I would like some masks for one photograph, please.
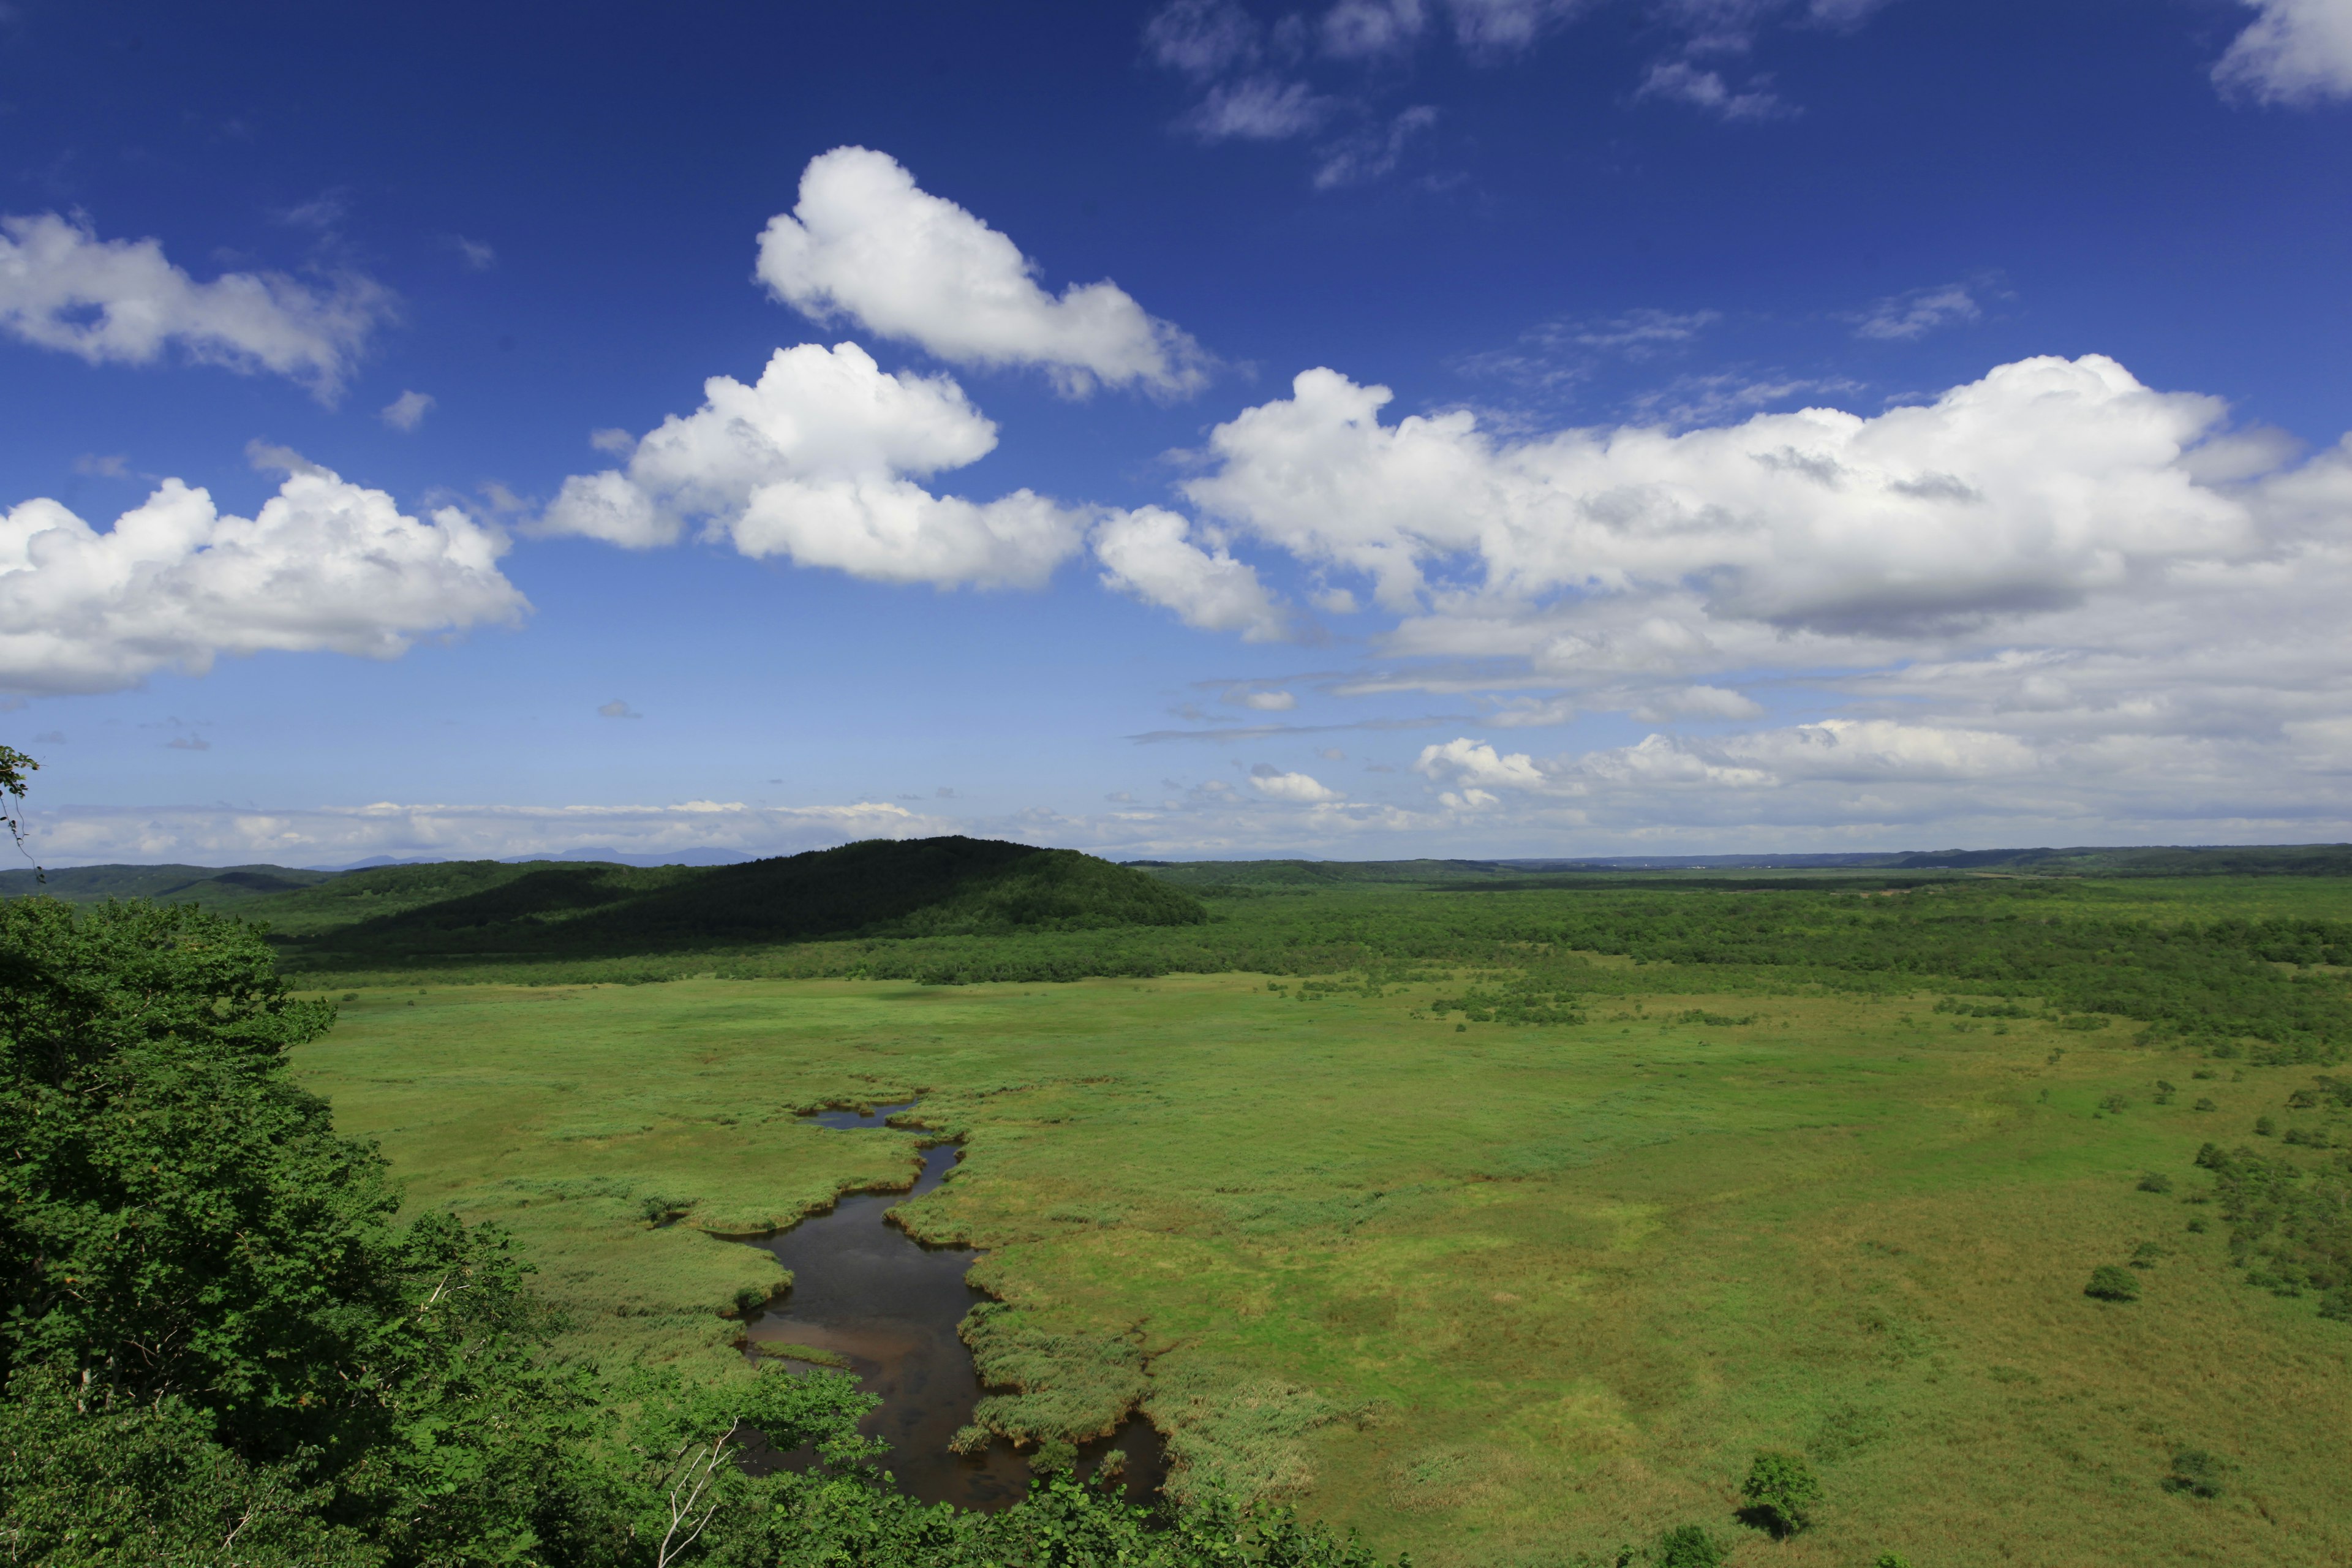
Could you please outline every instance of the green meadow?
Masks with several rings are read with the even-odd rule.
[[[788,1283],[769,1254],[726,1239],[788,1224],[844,1191],[906,1183],[925,1138],[963,1140],[959,1173],[898,1215],[917,1236],[983,1248],[971,1278],[998,1300],[966,1326],[994,1395],[981,1419],[1021,1439],[1104,1432],[1138,1403],[1168,1435],[1180,1489],[1216,1478],[1434,1564],[1603,1563],[1695,1519],[1739,1540],[1734,1563],[1860,1565],[1897,1551],[1917,1564],[2340,1563],[2352,1558],[2343,1457],[2352,1449],[2352,1322],[2329,1315],[2347,1223],[2294,1196],[2339,1193],[2350,1096],[2329,1098],[2347,1034],[2346,881],[2334,878],[1826,880],[1465,884],[1458,870],[1373,884],[1234,867],[1170,869],[1212,918],[1170,930],[807,944],[667,959],[655,972],[530,955],[504,973],[479,950],[393,973],[346,958],[298,977],[342,1001],[338,1026],[297,1059],[345,1131],[378,1141],[410,1202],[508,1226],[594,1359],[715,1365],[734,1353],[734,1314]],[[1748,1458],[1764,1447],[1804,1454],[1824,1480],[1818,1524],[1782,1542],[1731,1524]],[[920,1098],[913,1126],[885,1133],[822,1131],[796,1110]],[[2271,1219],[2222,1194],[2206,1144],[2258,1149]],[[1097,970],[1090,977],[919,984],[912,972]],[[2166,1484],[2189,1448],[2221,1461],[2219,1496]],[[2084,1295],[2097,1265],[2128,1268],[2137,1300]]]

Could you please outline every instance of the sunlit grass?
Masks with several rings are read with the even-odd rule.
[[[2199,1142],[2238,1138],[2309,1070],[2231,1067],[2162,1108],[2148,1094],[2159,1075],[2189,1089],[2194,1056],[2132,1047],[2128,1025],[2082,1034],[2033,1020],[1955,1028],[1934,999],[1695,992],[1693,973],[1610,963],[1589,971],[1586,1026],[1514,1028],[1420,1017],[1437,984],[1303,1002],[1252,975],[945,988],[857,982],[693,981],[645,987],[367,989],[302,1065],[348,1131],[381,1139],[413,1199],[513,1226],[598,1356],[713,1354],[731,1335],[719,1312],[741,1287],[777,1281],[769,1255],[701,1234],[780,1223],[845,1189],[907,1176],[911,1134],[823,1132],[792,1117],[795,1105],[923,1093],[925,1117],[968,1140],[964,1170],[904,1215],[919,1234],[986,1247],[975,1274],[1029,1325],[1077,1345],[1126,1336],[1150,1358],[1153,1410],[1193,1466],[1297,1494],[1306,1508],[1427,1563],[1568,1562],[1694,1519],[1730,1531],[1738,1479],[1758,1447],[1810,1454],[1828,1484],[1820,1527],[1779,1546],[1756,1538],[1739,1559],[1826,1566],[1901,1549],[1920,1563],[2337,1563],[2352,1558],[2341,1461],[2352,1435],[2352,1329],[2245,1286],[2227,1265],[2220,1226],[2191,1235]],[[2164,1246],[2139,1303],[2108,1307],[2081,1294],[2093,1265],[2125,1262],[2143,1239]],[[2209,1448],[2232,1465],[2222,1497],[2200,1501],[2158,1489],[2178,1447]],[[657,1229],[640,1216],[649,1196],[689,1205],[687,1224]],[[1738,1027],[1661,1022],[1692,1008],[1756,1018]],[[1061,1409],[1086,1407],[1085,1370],[1073,1363]],[[2170,1196],[2135,1190],[2147,1169],[2174,1173]]]

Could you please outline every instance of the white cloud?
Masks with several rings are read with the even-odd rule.
[[[1339,700],[1419,691],[1470,696],[1496,728],[1521,730],[1614,711],[1661,726],[1757,725],[1767,689],[1790,694],[1815,721],[1695,737],[1664,730],[1638,743],[1546,761],[1467,739],[1423,753],[1438,814],[1465,812],[1493,832],[1553,830],[1571,802],[1585,826],[1629,832],[1646,821],[1691,834],[1877,828],[1907,842],[1911,823],[1969,824],[1973,842],[2280,839],[2329,821],[2352,757],[2352,647],[2342,636],[2342,605],[2352,598],[2352,438],[2304,460],[2278,432],[2229,429],[2219,400],[2147,388],[2110,359],[2019,361],[1923,404],[1866,416],[1818,407],[1690,429],[1648,425],[1500,435],[1461,410],[1381,423],[1388,394],[1322,370],[1213,430],[1188,494],[1212,527],[1290,554],[1313,578],[1360,579],[1392,616],[1377,670],[1328,686]]]
[[[403,515],[392,499],[284,454],[258,453],[267,463],[291,468],[278,492],[249,520],[218,513],[206,491],[167,479],[144,503],[100,533],[53,500],[28,500],[0,518],[0,688],[41,694],[103,692],[131,686],[161,668],[203,673],[219,654],[326,650],[382,658],[400,655],[419,635],[519,619],[530,605],[496,566],[506,542],[451,508],[425,520]]]
[[[380,411],[380,417],[389,426],[405,432],[415,430],[436,402],[431,395],[412,391],[404,391],[397,398]]]
[[[2352,96],[2352,0],[2242,0],[2257,13],[2257,19],[2234,40],[2214,69],[2215,79],[2226,91],[2245,94],[2265,103],[2297,104]]]
[[[1982,311],[1967,287],[1956,284],[1917,289],[1879,300],[1854,319],[1857,336],[1884,341],[1912,341],[1945,326],[1979,320]]]
[[[1159,395],[1189,395],[1205,383],[1206,357],[1187,333],[1152,316],[1109,280],[1068,287],[1056,298],[1037,286],[1035,267],[1009,238],[951,202],[919,190],[909,173],[886,153],[844,146],[814,158],[804,171],[794,211],[771,218],[760,239],[758,275],[781,300],[821,322],[852,317],[877,334],[916,343],[941,360],[980,367],[1034,365],[1045,369],[1066,394],[1082,394],[1094,384],[1138,385]]]
[[[1233,0],[1174,0],[1151,17],[1144,32],[1144,44],[1157,63],[1200,79],[1255,61],[1260,48],[1261,30],[1255,21]]]
[[[1427,20],[1423,0],[1339,0],[1324,14],[1318,26],[1323,51],[1340,58],[1377,58],[1408,52],[1419,42]]]
[[[2211,398],[2150,391],[2110,359],[2020,361],[1921,405],[1866,417],[1820,407],[1676,434],[1652,426],[1570,431],[1515,443],[1489,438],[1466,411],[1379,424],[1389,393],[1320,369],[1297,377],[1292,397],[1249,409],[1211,434],[1214,468],[1184,488],[1205,511],[1318,565],[1364,574],[1390,607],[1410,608],[1425,591],[1466,591],[1518,601],[1571,591],[1601,608],[1672,598],[1675,609],[1611,631],[1673,658],[1703,652],[1695,622],[1748,622],[1832,634],[1932,629],[2055,608],[2148,580],[2186,560],[2245,552],[2257,542],[2243,504],[2193,480],[2181,458],[2217,426],[2223,409]],[[1433,586],[1426,573],[1462,562],[1473,567],[1473,581]]]
[[[1675,689],[1651,691],[1629,708],[1633,716],[1654,723],[1677,718],[1746,720],[1760,717],[1766,710],[1752,700],[1734,690],[1706,684],[1696,684]]]
[[[643,715],[633,709],[625,700],[616,698],[598,706],[596,712],[603,718],[619,720],[634,720],[642,719]]]
[[[490,244],[451,234],[447,241],[457,253],[462,265],[470,271],[486,271],[495,268],[498,260],[496,249]]]
[[[1339,107],[1336,100],[1315,94],[1305,83],[1257,73],[1211,86],[1201,102],[1180,121],[1183,129],[1207,143],[1225,140],[1279,141],[1312,132],[1325,123]]]
[[[1089,516],[1023,489],[986,504],[931,494],[908,478],[969,465],[993,448],[996,430],[946,375],[886,374],[856,343],[828,349],[812,343],[776,352],[754,386],[720,375],[706,382],[706,404],[692,416],[673,416],[636,444],[625,468],[568,479],[533,531],[589,536],[634,549],[669,544],[694,518],[750,557],[784,556],[802,565],[831,567],[876,581],[990,587],[1038,585],[1078,547]]]
[[[1228,705],[1244,708],[1256,711],[1288,711],[1297,709],[1296,695],[1286,689],[1250,685],[1238,685],[1226,689],[1220,700]]]
[[[1291,804],[1316,805],[1337,802],[1346,799],[1343,794],[1330,789],[1305,773],[1278,771],[1266,764],[1259,764],[1253,772],[1250,781],[1253,789],[1266,798]]]
[[[1492,745],[1465,737],[1424,747],[1414,766],[1423,775],[1461,790],[1586,797],[1629,788],[1685,787],[1762,791],[1815,784],[1978,781],[2030,774],[2042,764],[2034,748],[2014,737],[1991,731],[1885,721],[1832,720],[1705,741],[1655,732],[1636,744],[1541,762],[1527,753],[1498,753]]]
[[[1565,695],[1546,699],[1526,698],[1490,699],[1495,708],[1487,719],[1488,722],[1498,728],[1525,728],[1548,727],[1569,723],[1576,718],[1579,710],[1576,699]]]
[[[373,330],[394,315],[394,299],[383,286],[357,273],[341,273],[316,288],[281,274],[232,272],[201,284],[167,259],[157,239],[100,241],[89,227],[53,214],[0,218],[0,328],[27,342],[75,354],[92,363],[151,363],[172,344],[191,359],[243,372],[271,371],[308,385],[323,401],[333,401]]]
[[[1457,785],[1535,791],[1549,789],[1550,782],[1527,753],[1498,754],[1491,744],[1458,737],[1451,742],[1425,746],[1413,765],[1415,770],[1433,779],[1444,779]]]
[[[1457,42],[1475,56],[1507,55],[1526,48],[1550,27],[1571,17],[1585,7],[1584,0],[1448,0]]]
[[[1321,161],[1311,182],[1317,189],[1328,189],[1378,180],[1394,170],[1412,139],[1436,124],[1437,110],[1426,105],[1408,108],[1394,117],[1385,128],[1373,128],[1358,135],[1342,138],[1321,150]]]
[[[1746,91],[1734,91],[1717,70],[1701,68],[1684,59],[1658,63],[1650,69],[1635,94],[1636,98],[1658,98],[1692,104],[1733,121],[1759,121],[1790,117],[1797,111],[1770,91],[1754,84]]]
[[[1175,612],[1185,624],[1203,629],[1240,631],[1247,641],[1277,641],[1288,634],[1290,618],[1261,582],[1254,567],[1233,558],[1222,544],[1206,552],[1188,539],[1189,524],[1180,515],[1155,506],[1114,514],[1095,528],[1092,542],[1105,585]]]
[[[197,864],[270,863],[298,866],[335,866],[373,857],[469,858],[563,854],[583,850],[646,856],[713,847],[753,856],[792,853],[859,839],[919,837],[959,831],[965,825],[880,802],[794,807],[766,807],[738,802],[695,801],[673,805],[553,805],[397,804],[281,809],[60,806],[42,811],[33,837],[46,865],[175,861]]]

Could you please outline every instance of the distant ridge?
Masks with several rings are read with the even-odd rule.
[[[541,861],[512,867],[495,862],[460,862],[351,873],[285,902],[289,915],[333,903],[362,915],[289,931],[292,954],[320,963],[540,954],[615,955],[792,942],[824,937],[1001,934],[1024,931],[1201,923],[1207,912],[1194,899],[1147,875],[1077,852],[959,837],[870,841],[794,856],[717,867],[636,868],[608,863]],[[383,900],[382,913],[363,908],[368,900]]]

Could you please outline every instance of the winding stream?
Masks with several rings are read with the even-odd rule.
[[[977,1456],[959,1456],[947,1447],[985,1391],[957,1325],[984,1295],[964,1279],[978,1254],[967,1247],[926,1247],[887,1218],[891,1206],[935,1189],[961,1157],[956,1146],[942,1143],[922,1150],[922,1169],[909,1192],[845,1194],[830,1211],[809,1216],[785,1231],[748,1241],[772,1252],[794,1278],[787,1295],[745,1322],[746,1353],[758,1359],[764,1346],[803,1345],[837,1353],[882,1403],[861,1422],[861,1430],[891,1445],[886,1465],[904,1490],[919,1500],[982,1509],[1005,1506],[1025,1495],[1030,1475],[1027,1460],[1001,1438]],[[1129,1415],[1115,1435],[1081,1449],[1080,1473],[1090,1473],[1111,1448],[1123,1453],[1129,1498],[1148,1502],[1165,1479],[1165,1458],[1158,1432],[1139,1414]],[[827,1110],[812,1118],[823,1126],[844,1130],[881,1128],[890,1116],[914,1108],[911,1102],[876,1107],[870,1113]]]

